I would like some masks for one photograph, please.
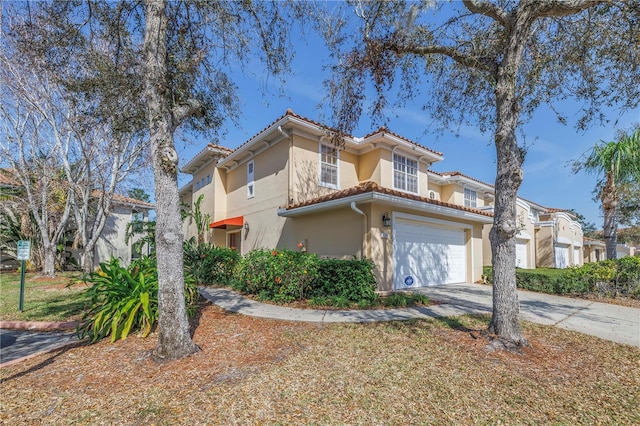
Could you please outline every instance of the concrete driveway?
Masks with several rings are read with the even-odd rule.
[[[580,299],[519,290],[518,295],[520,303],[521,318],[533,322],[546,325],[552,325],[565,329],[599,337],[608,340],[640,347],[640,309],[596,302]],[[492,286],[477,284],[451,284],[417,289],[415,291],[425,294],[433,300],[459,307],[488,312],[492,312]]]

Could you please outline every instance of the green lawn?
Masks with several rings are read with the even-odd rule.
[[[20,274],[16,272],[1,272],[0,277],[0,320],[23,321],[66,321],[79,319],[85,306],[89,301],[84,292],[88,285],[80,281],[81,274],[77,272],[67,272],[61,273],[54,279],[38,277],[37,273],[27,273],[25,277],[25,287],[23,312],[19,311]]]

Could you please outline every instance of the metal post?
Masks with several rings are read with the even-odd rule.
[[[20,285],[19,306],[19,311],[22,312],[23,310],[24,298],[25,276],[25,268],[26,270],[25,260],[21,260],[21,276]]]

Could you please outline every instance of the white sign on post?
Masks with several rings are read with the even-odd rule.
[[[21,240],[17,242],[17,255],[16,259],[19,260],[29,260],[30,258],[30,241],[26,240]]]

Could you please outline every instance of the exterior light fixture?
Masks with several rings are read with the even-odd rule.
[[[244,226],[245,233],[246,232],[250,231],[249,230],[249,225],[247,221],[245,221]]]
[[[391,226],[391,219],[388,212],[385,212],[382,217],[383,226],[387,228]]]

